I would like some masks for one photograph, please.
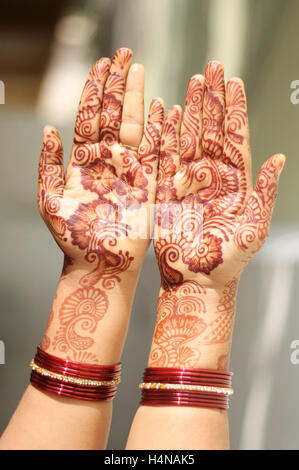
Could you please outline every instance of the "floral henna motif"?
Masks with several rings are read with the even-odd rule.
[[[108,163],[99,159],[95,159],[94,161],[87,166],[81,169],[81,180],[83,188],[92,191],[96,193],[101,197],[110,192],[116,185],[117,179],[115,170],[113,166]]]
[[[221,245],[223,240],[207,232],[203,237],[201,243],[197,247],[194,253],[193,249],[189,250],[185,250],[182,258],[185,263],[188,264],[189,270],[196,273],[200,272],[208,274],[216,267],[220,264],[223,263]]]
[[[184,278],[180,271],[174,267],[177,262],[180,267],[182,262],[188,266],[189,271],[196,273],[202,273],[209,274],[216,267],[223,262],[221,249],[222,239],[215,236],[207,231],[203,236],[199,244],[194,247],[194,243],[190,243],[186,238],[178,240],[171,236],[155,242],[155,249],[162,280],[162,284],[165,289],[174,285],[178,285],[182,283]]]

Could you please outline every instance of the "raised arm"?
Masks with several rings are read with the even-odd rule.
[[[51,126],[46,126],[39,168],[39,209],[44,220],[64,255],[64,265],[41,348],[43,352],[55,358],[55,371],[59,370],[59,359],[72,361],[78,370],[83,363],[93,370],[93,366],[109,366],[119,363],[127,331],[132,302],[143,259],[149,243],[149,225],[141,224],[155,199],[157,161],[163,117],[163,102],[157,98],[151,103],[147,125],[144,132],[144,111],[143,106],[144,70],[138,63],[131,66],[132,52],[123,48],[117,51],[111,64],[107,58],[100,59],[91,70],[81,97],[75,128],[73,147],[67,169],[64,173],[62,145],[57,130]],[[88,401],[48,392],[56,377],[47,380],[35,369],[33,385],[28,387],[0,442],[0,448],[47,449],[91,449],[106,448],[112,409],[111,401]],[[74,387],[87,396],[87,392],[72,382],[62,385],[64,390]],[[136,231],[143,231],[143,237],[136,238]]]
[[[166,377],[174,384],[173,377],[165,368],[195,371],[200,368],[201,381],[208,370],[220,380],[226,382],[226,374],[229,364],[237,291],[242,270],[263,244],[268,234],[277,190],[278,178],[284,164],[284,155],[276,154],[266,161],[259,172],[254,191],[252,187],[248,121],[244,83],[238,78],[229,79],[225,89],[223,65],[214,61],[207,65],[205,76],[197,75],[190,79],[183,116],[180,106],[173,106],[168,112],[162,135],[157,197],[157,218],[155,238],[155,251],[161,275],[161,286],[157,309],[156,326],[149,358],[147,375],[158,373],[159,380],[146,380],[147,386],[143,393],[144,403],[137,411],[128,440],[127,449],[225,449],[229,447],[228,423],[223,398],[215,399],[212,392],[171,392],[161,388],[160,380]],[[194,406],[196,393],[199,405]]]

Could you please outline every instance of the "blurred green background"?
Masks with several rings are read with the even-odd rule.
[[[298,297],[299,219],[299,191],[297,182],[299,174],[299,106],[291,102],[291,82],[299,79],[299,0],[267,0],[87,0],[83,1],[49,0],[28,0],[24,2],[11,0],[1,2],[0,29],[0,79],[5,83],[5,104],[0,106],[1,178],[1,285],[0,340],[5,342],[6,364],[0,366],[0,432],[4,429],[28,382],[28,364],[43,333],[62,265],[62,257],[38,214],[36,203],[37,167],[43,125],[50,123],[60,129],[67,159],[71,146],[74,121],[81,91],[90,67],[101,56],[112,56],[117,47],[126,46],[133,49],[135,61],[143,63],[146,69],[145,103],[147,109],[152,96],[163,96],[167,108],[175,103],[183,105],[189,77],[195,73],[203,73],[208,60],[215,59],[224,62],[226,79],[240,75],[245,82],[248,98],[254,177],[265,159],[277,151],[287,155],[286,167],[282,175],[271,235],[265,249],[247,269],[242,279],[238,300],[238,313],[233,345],[232,368],[235,372],[234,388],[238,391],[232,402],[230,414],[232,448],[299,448],[297,399],[299,388],[299,368],[290,363],[290,342],[299,338]],[[151,249],[147,256],[135,299],[130,330],[124,356],[124,378],[116,402],[109,447],[116,449],[124,447],[127,434],[139,397],[137,386],[146,362],[152,334],[159,278]]]

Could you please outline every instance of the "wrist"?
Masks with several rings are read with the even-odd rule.
[[[229,361],[238,283],[238,278],[234,278],[222,287],[215,289],[204,287],[195,281],[186,281],[179,286],[168,289],[161,288],[158,301],[156,326],[148,363],[149,367],[180,367],[214,369],[228,369]]]
[[[112,272],[88,270],[82,265],[76,263],[70,264],[65,263],[62,275],[57,288],[42,345],[42,349],[55,356],[79,362],[96,363],[107,365],[119,362],[121,355],[127,331],[132,304],[139,273],[129,272],[118,274]]]

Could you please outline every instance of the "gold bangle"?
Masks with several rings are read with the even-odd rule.
[[[160,383],[152,382],[144,382],[139,385],[139,389],[148,389],[171,390],[179,390],[198,391],[221,394],[226,395],[232,395],[235,391],[231,388],[217,387],[213,386],[199,385],[177,384]]]
[[[102,381],[86,379],[82,379],[70,376],[68,376],[52,372],[39,366],[31,359],[30,365],[31,369],[40,374],[44,376],[48,376],[48,377],[61,380],[67,383],[72,383],[89,386],[113,386],[118,385],[121,381],[120,377],[114,380],[108,381]]]
[[[126,149],[136,152],[138,152],[138,149],[139,147],[130,146],[130,145],[122,143],[119,144],[119,145]]]

